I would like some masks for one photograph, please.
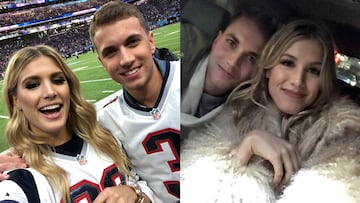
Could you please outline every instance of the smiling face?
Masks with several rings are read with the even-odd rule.
[[[95,32],[94,39],[98,52],[99,59],[113,80],[114,80],[121,84],[126,89],[131,92],[133,90],[143,89],[147,84],[156,70],[156,66],[153,60],[152,55],[155,49],[154,39],[152,32],[147,33],[141,25],[139,21],[136,17],[130,17],[125,19],[114,21],[114,23],[106,24],[98,27]]]
[[[319,95],[321,82],[320,78],[321,66],[322,68],[323,51],[321,43],[317,40],[313,39],[300,39],[292,44],[280,57],[278,64],[267,71],[266,76],[268,79],[268,89],[271,96],[276,105],[282,113],[289,115],[293,115],[303,110],[312,104]]]
[[[212,48],[209,57],[209,61],[206,75],[205,92],[213,96],[217,96],[225,94],[232,90],[235,86],[249,78],[256,58],[265,44],[265,39],[262,34],[256,23],[247,17],[239,17],[228,26],[224,32],[219,32],[212,45]]]
[[[14,105],[23,112],[29,123],[29,126],[32,132],[36,135],[50,135],[63,136],[67,135],[66,123],[68,118],[70,103],[70,90],[65,76],[58,65],[50,58],[45,56],[40,56],[26,65],[20,74],[17,83],[16,93],[13,97]]]

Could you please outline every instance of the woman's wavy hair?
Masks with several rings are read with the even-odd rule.
[[[29,128],[29,124],[23,112],[15,107],[13,99],[16,94],[19,76],[23,69],[31,62],[41,57],[47,57],[53,60],[63,72],[66,78],[70,91],[70,106],[68,118],[66,125],[67,129],[71,130],[82,139],[87,142],[99,151],[109,156],[116,164],[120,172],[130,175],[129,168],[131,166],[125,153],[115,138],[107,131],[100,127],[96,119],[96,112],[94,106],[82,98],[80,92],[80,83],[76,76],[67,65],[62,57],[51,47],[43,45],[22,48],[11,57],[6,70],[3,85],[3,94],[7,107],[9,118],[5,131],[9,146],[19,154],[26,162],[31,167],[37,170],[47,178],[55,191],[61,191],[64,200],[70,201],[69,192],[69,186],[67,174],[61,167],[50,161],[46,161],[45,157],[51,158],[52,152],[52,147],[47,144],[45,138],[35,135]]]
[[[295,115],[291,115],[288,119],[287,126],[283,128],[283,133],[287,131],[289,127],[293,124],[295,120],[302,119],[308,120],[304,123],[311,123],[316,116],[316,112],[328,107],[332,93],[334,84],[336,80],[336,68],[334,58],[334,52],[333,39],[326,25],[319,21],[311,20],[301,19],[290,22],[281,28],[272,36],[263,50],[259,59],[257,62],[256,67],[250,80],[243,83],[236,87],[230,97],[230,104],[234,110],[233,112],[235,121],[236,122],[244,115],[240,107],[242,101],[250,99],[253,103],[261,107],[265,107],[268,102],[272,101],[272,99],[268,92],[268,80],[266,77],[266,72],[279,63],[281,55],[292,45],[299,40],[308,39],[316,39],[322,44],[323,54],[320,76],[320,90],[319,94],[313,103],[305,109]],[[311,116],[303,117],[306,115],[310,115]]]

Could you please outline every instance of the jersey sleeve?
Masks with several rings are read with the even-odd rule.
[[[24,192],[19,185],[14,182],[10,180],[5,180],[0,183],[0,203],[7,203],[11,202],[20,203],[27,203],[28,201],[26,196]]]

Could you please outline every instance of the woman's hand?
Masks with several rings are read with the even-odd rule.
[[[120,186],[106,187],[97,197],[94,201],[93,203],[135,203],[138,197],[134,190],[131,187],[124,185]],[[150,199],[143,193],[143,194],[145,198],[143,202],[146,203],[150,203]]]
[[[274,178],[273,182],[276,187],[281,186],[287,184],[290,180],[292,175],[296,173],[299,169],[301,167],[300,158],[297,151],[294,146],[289,143],[281,138],[273,135],[262,130],[253,130],[247,134],[237,148],[233,151],[237,157],[243,165],[247,165],[251,157],[254,155],[260,156],[271,163],[274,171]]]
[[[0,154],[0,181],[4,180],[9,178],[9,175],[3,173],[4,171],[9,170],[20,168],[26,168],[27,166],[27,165],[21,157],[16,154],[15,154],[9,150],[6,151]]]

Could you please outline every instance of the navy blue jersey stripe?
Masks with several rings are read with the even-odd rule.
[[[18,184],[23,190],[29,202],[34,203],[40,203],[39,195],[34,178],[32,174],[28,170],[22,169],[18,169],[8,173],[10,176],[9,180],[11,180]]]

